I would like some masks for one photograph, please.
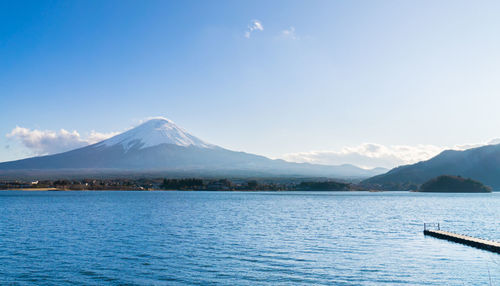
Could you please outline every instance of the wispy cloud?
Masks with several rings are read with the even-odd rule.
[[[263,31],[264,29],[263,25],[262,24],[259,20],[252,20],[250,24],[247,27],[247,29],[244,34],[245,38],[250,38],[252,33],[255,31]]]
[[[285,154],[280,158],[294,162],[304,162],[329,165],[351,164],[366,168],[380,167],[391,168],[401,165],[410,164],[429,159],[447,149],[462,150],[483,146],[489,144],[499,144],[500,140],[496,139],[484,144],[472,144],[458,145],[450,147],[437,146],[433,145],[417,145],[413,146],[405,145],[394,145],[388,146],[380,144],[366,143],[357,146],[345,147],[337,151],[316,151],[292,153]]]
[[[101,133],[93,131],[87,136],[83,137],[75,130],[71,132],[63,129],[58,131],[30,129],[18,126],[5,136],[12,139],[18,140],[35,155],[44,155],[62,152],[96,143],[118,134],[114,132],[110,133]]]
[[[298,39],[298,35],[297,37],[295,30],[295,27],[291,26],[289,28],[282,31],[281,34],[284,37],[289,39],[296,40]]]

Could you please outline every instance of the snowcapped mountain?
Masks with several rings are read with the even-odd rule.
[[[187,147],[188,146],[194,146],[204,148],[211,148],[215,147],[188,133],[170,120],[165,118],[155,118],[146,122],[135,128],[98,143],[97,146],[106,146],[108,147],[120,144],[126,151],[132,148],[136,148],[141,149],[156,146],[162,144],[170,144]]]
[[[30,174],[35,177],[39,174],[50,174],[54,176],[71,172],[82,175],[91,174],[98,174],[103,175],[120,173],[151,174],[166,175],[170,174],[196,176],[316,176],[342,178],[365,178],[384,172],[378,169],[372,170],[362,169],[352,165],[330,166],[288,162],[281,160],[272,160],[262,156],[241,152],[236,152],[210,144],[192,135],[169,120],[164,118],[155,118],[123,133],[95,144],[63,153],[8,162],[0,163],[0,177],[12,177],[18,174]]]

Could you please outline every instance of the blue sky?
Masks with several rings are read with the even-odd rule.
[[[12,160],[42,153],[32,145],[48,133],[63,141],[69,137],[85,142],[99,135],[122,131],[151,116],[164,116],[206,141],[228,148],[293,160],[326,163],[353,163],[369,167],[377,165],[390,166],[427,157],[445,148],[486,143],[500,136],[498,107],[500,103],[500,2],[495,1],[25,1],[1,1],[0,9],[0,161]],[[56,143],[47,153],[63,151],[66,142]],[[25,138],[12,130],[24,127]],[[62,137],[60,129],[70,132]]]

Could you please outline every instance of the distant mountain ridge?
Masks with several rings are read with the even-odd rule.
[[[242,152],[235,152],[206,142],[188,133],[170,120],[163,118],[154,118],[132,129],[108,139],[92,145],[62,153],[8,162],[0,163],[0,176],[11,176],[17,173],[29,173],[36,177],[37,173],[50,173],[55,174],[69,171],[76,172],[81,171],[98,173],[123,172],[133,173],[166,172],[197,174],[241,175],[247,173],[252,175],[269,176],[280,175],[303,176],[314,176],[344,178],[366,178],[384,171],[383,169],[366,170],[352,165],[330,166],[301,163],[293,163],[282,160],[272,160],[266,157]]]
[[[410,183],[417,184],[421,184],[435,177],[442,175],[451,175],[474,179],[483,183],[491,187],[495,190],[500,190],[500,145],[487,145],[480,147],[474,148],[462,151],[451,150],[447,150],[428,160],[414,164],[397,167],[384,174],[373,177],[363,181],[364,184],[386,186],[397,184],[406,184]]]

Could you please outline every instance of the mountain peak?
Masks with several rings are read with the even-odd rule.
[[[22,176],[27,173],[31,176],[49,176],[59,177],[65,174],[96,174],[110,176],[129,174],[145,175],[150,174],[161,174],[194,176],[252,176],[290,176],[323,177],[356,179],[373,175],[373,171],[361,169],[354,166],[328,166],[287,162],[283,160],[272,160],[263,156],[229,150],[205,142],[179,127],[171,120],[164,118],[152,118],[134,128],[96,144],[57,154],[8,162],[0,163],[0,177],[11,176]]]
[[[175,125],[175,123],[171,120],[167,118],[163,117],[152,117],[145,121],[140,124],[141,125],[150,125],[157,124],[155,125],[164,124],[171,124]]]
[[[156,146],[162,144],[171,144],[184,147],[191,146],[206,148],[213,148],[214,145],[207,143],[200,139],[190,134],[186,131],[178,126],[171,120],[161,117],[156,117],[145,122],[136,127],[97,144],[97,146],[109,146],[122,145],[125,150],[128,150],[134,147],[141,149]]]

